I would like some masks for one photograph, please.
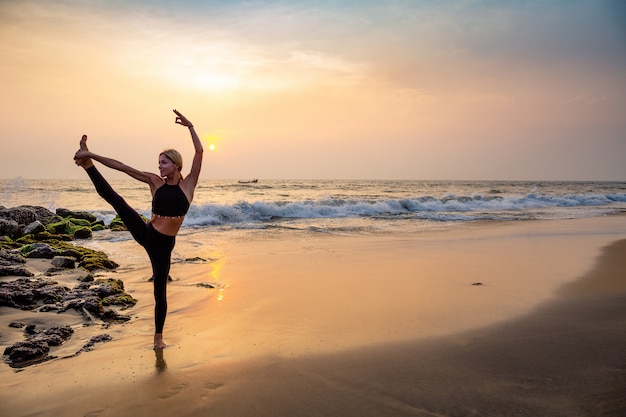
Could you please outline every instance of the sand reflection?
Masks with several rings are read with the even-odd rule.
[[[164,349],[154,350],[156,359],[155,361],[155,365],[157,374],[159,374],[165,372],[167,368],[167,364],[164,358],[164,355],[163,350]]]

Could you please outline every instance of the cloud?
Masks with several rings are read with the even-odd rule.
[[[306,157],[353,161],[349,176],[368,176],[367,161],[385,160],[377,175],[391,177],[411,172],[411,155],[429,155],[421,164],[437,172],[452,171],[450,151],[495,161],[497,148],[508,159],[507,149],[518,149],[520,154],[531,155],[543,141],[551,140],[553,152],[571,142],[595,139],[594,127],[603,125],[601,142],[614,147],[616,137],[624,133],[623,111],[626,101],[623,38],[604,6],[582,0],[509,2],[480,0],[466,1],[240,1],[234,2],[206,1],[154,2],[150,1],[47,1],[0,2],[0,74],[5,82],[0,109],[13,123],[2,128],[1,135],[21,144],[43,135],[60,141],[84,127],[101,137],[110,136],[109,149],[130,141],[143,149],[158,147],[176,134],[165,115],[175,106],[197,116],[193,123],[224,133],[218,156],[240,157],[249,151],[251,171],[259,154],[272,149],[267,164],[287,178],[293,167],[308,165]],[[469,172],[475,167],[454,167],[454,173]],[[236,167],[232,159],[224,170]]]

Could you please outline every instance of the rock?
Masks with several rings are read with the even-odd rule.
[[[59,256],[72,257],[76,259],[76,260],[81,259],[82,255],[81,254],[77,249],[73,248],[66,248],[64,249],[60,249],[58,250],[59,254]]]
[[[13,220],[19,224],[17,225],[26,225],[31,223],[37,220],[36,212],[27,206],[21,206],[19,207],[11,208],[0,210],[0,217],[6,219]]]
[[[40,233],[46,231],[46,227],[39,221],[37,220],[33,222],[32,222],[22,229],[22,233],[23,235],[34,234]]]
[[[68,292],[69,288],[60,285],[54,281],[40,281],[39,283],[33,291],[37,300],[41,300],[45,304],[55,304],[60,303],[63,299],[64,294]]]
[[[53,266],[52,266],[48,268],[44,273],[45,276],[50,277],[57,275],[61,273],[67,272],[67,269],[65,268]]]
[[[0,236],[17,239],[28,236],[32,239],[33,236],[39,236],[40,240],[45,237],[39,235],[46,232],[41,226],[45,228],[48,224],[60,221],[63,219],[43,207],[35,206],[23,206],[8,208],[0,206]],[[11,245],[5,239],[2,245]],[[71,234],[68,234],[68,240],[73,240]]]
[[[109,259],[104,253],[94,251],[94,252],[88,254],[83,257],[82,258],[79,263],[79,266],[84,268],[89,271],[92,271],[100,269],[107,269],[109,270],[117,268],[119,265],[113,261]]]
[[[47,279],[37,279],[19,278],[13,281],[0,282],[0,306],[5,306],[27,310],[32,310],[43,304],[39,311],[57,311],[62,312],[73,309],[83,313],[89,320],[96,318],[106,321],[114,320],[118,321],[127,319],[118,317],[112,312],[103,307],[113,305],[127,308],[136,304],[137,300],[124,291],[123,281],[115,279],[98,279],[93,284],[89,282],[81,282],[71,289],[60,285],[55,281]]]
[[[11,265],[0,265],[0,276],[14,276],[31,277],[34,275],[30,271],[23,266]]]
[[[46,226],[46,231],[52,234],[73,236],[71,237],[83,239],[92,237],[91,225],[88,220],[80,219],[67,218],[62,220],[59,222],[51,223]]]
[[[84,310],[89,313],[96,317],[103,319],[105,318],[104,315],[105,311],[100,300],[97,296],[93,295],[94,296],[88,296],[82,299],[75,299],[77,302],[78,308],[74,307],[75,309],[79,310]]]
[[[52,265],[56,267],[70,269],[74,269],[76,264],[76,259],[75,257],[67,256],[54,256],[51,261]]]
[[[185,262],[192,263],[203,263],[207,262],[207,260],[203,258],[199,257],[195,257],[191,258],[187,258],[183,261]]]
[[[93,282],[94,280],[94,275],[90,272],[88,272],[84,275],[80,275],[82,276],[78,277],[78,280],[83,283]]]
[[[56,209],[56,214],[61,217],[66,218],[71,217],[77,219],[81,219],[86,220],[90,223],[95,223],[97,220],[96,216],[90,213],[82,211],[71,211],[67,209],[61,208]]]
[[[52,234],[72,234],[73,230],[73,224],[69,221],[63,218],[60,222],[49,223],[46,227],[47,231]]]
[[[126,231],[128,230],[119,216],[118,214],[110,223],[108,228],[112,231]],[[150,219],[142,215],[141,216],[144,221],[145,222],[149,222]]]
[[[72,216],[74,212],[70,210],[63,208],[57,208],[55,211],[56,215],[61,216],[59,217],[66,218]]]
[[[102,301],[102,305],[105,306],[116,305],[124,307],[135,305],[137,300],[124,291],[123,281],[116,279],[98,279],[94,281],[95,285],[90,288],[96,292]]]
[[[54,327],[44,330],[43,333],[44,336],[56,336],[60,338],[65,341],[69,339],[74,331],[70,326],[56,326],[58,327]]]
[[[37,241],[69,241],[74,240],[73,236],[65,234],[52,234],[47,231],[46,231],[35,234],[33,238]],[[27,235],[17,240],[23,243],[31,243],[32,237],[29,241],[25,241],[25,238],[31,237],[33,235]]]
[[[76,218],[72,217],[70,217],[66,219],[76,226],[89,227],[91,226],[91,222],[85,219]]]
[[[6,282],[0,282],[0,306],[6,306],[21,309],[29,310],[33,308],[36,301],[30,279],[26,278],[18,278],[17,280]]]
[[[24,205],[17,208],[20,209],[27,209],[35,213],[35,219],[41,222],[42,224],[46,225],[50,223],[60,221],[61,217],[55,214],[49,210],[43,207],[37,206]],[[26,222],[24,223],[19,223],[25,225],[30,222]]]
[[[7,236],[13,238],[19,237],[21,230],[20,226],[15,220],[3,218],[0,218],[0,236]]]
[[[20,252],[16,251],[11,251],[0,249],[0,265],[5,265],[7,266],[25,264],[25,259]]]
[[[18,366],[26,362],[38,360],[43,360],[50,350],[48,343],[42,340],[30,340],[26,341],[18,342],[6,348],[3,355],[8,355],[11,366]]]
[[[20,248],[20,252],[28,258],[40,258],[51,259],[57,254],[57,250],[53,248],[53,247],[46,243],[36,243],[24,246]]]
[[[131,317],[128,315],[122,315],[113,310],[106,310],[104,313],[104,319],[109,322],[118,322],[116,323],[126,322],[131,320]]]
[[[9,322],[9,327],[14,328],[23,328],[25,325],[23,323],[15,322],[11,322],[10,324]]]
[[[124,224],[119,216],[116,216],[111,222],[109,225],[109,229],[113,231],[126,231],[128,230]]]
[[[54,327],[41,331],[36,330],[34,325],[27,325],[25,331],[29,338],[26,341],[18,342],[6,348],[3,354],[8,355],[11,367],[22,367],[48,359],[48,355],[51,346],[59,346],[71,337],[73,330],[70,326],[60,326]]]
[[[73,233],[73,236],[77,239],[88,239],[92,238],[92,230],[88,227],[80,227],[76,229],[75,229]]]
[[[104,343],[112,340],[111,336],[107,334],[103,334],[101,335],[93,336],[77,353],[77,354],[81,352],[87,352],[93,350],[95,345],[99,343]]]

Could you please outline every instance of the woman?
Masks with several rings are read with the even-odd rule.
[[[166,289],[171,261],[171,253],[175,244],[175,238],[181,226],[194,195],[202,164],[203,148],[191,122],[175,109],[176,117],[175,122],[189,128],[195,151],[190,173],[184,178],[182,174],[182,158],[178,152],[172,149],[162,152],[159,156],[159,175],[138,170],[113,159],[90,152],[86,144],[87,136],[83,134],[79,148],[74,157],[76,164],[84,168],[94,185],[98,194],[111,204],[135,240],[144,247],[151,261],[154,281],[155,313],[154,350],[164,349],[166,345],[163,340],[163,329],[167,310]],[[125,173],[132,177],[149,185],[153,199],[151,220],[146,224],[138,213],[128,205],[122,197],[114,191],[93,164],[94,160],[108,167]]]

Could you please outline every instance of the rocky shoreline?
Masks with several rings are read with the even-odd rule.
[[[131,316],[123,314],[124,310],[134,306],[137,300],[125,292],[123,283],[120,279],[94,277],[96,271],[112,271],[119,266],[104,253],[73,244],[74,240],[91,238],[93,232],[107,228],[114,230],[126,230],[118,218],[108,226],[89,213],[57,209],[56,214],[40,206],[22,206],[11,208],[0,207],[0,306],[36,312],[57,312],[78,311],[84,318],[84,325],[99,325],[105,329],[113,324],[129,321]],[[53,349],[70,339],[74,331],[70,326],[55,326],[44,328],[17,322],[10,322],[9,327],[23,329],[24,340],[15,343],[5,349],[3,358],[10,367],[20,368],[55,358]],[[111,341],[111,336],[106,333],[92,337],[75,355],[93,349],[96,344]],[[43,273],[34,274],[28,267],[27,260],[42,259],[49,261],[49,268]],[[72,274],[75,285],[70,285],[55,278]]]

